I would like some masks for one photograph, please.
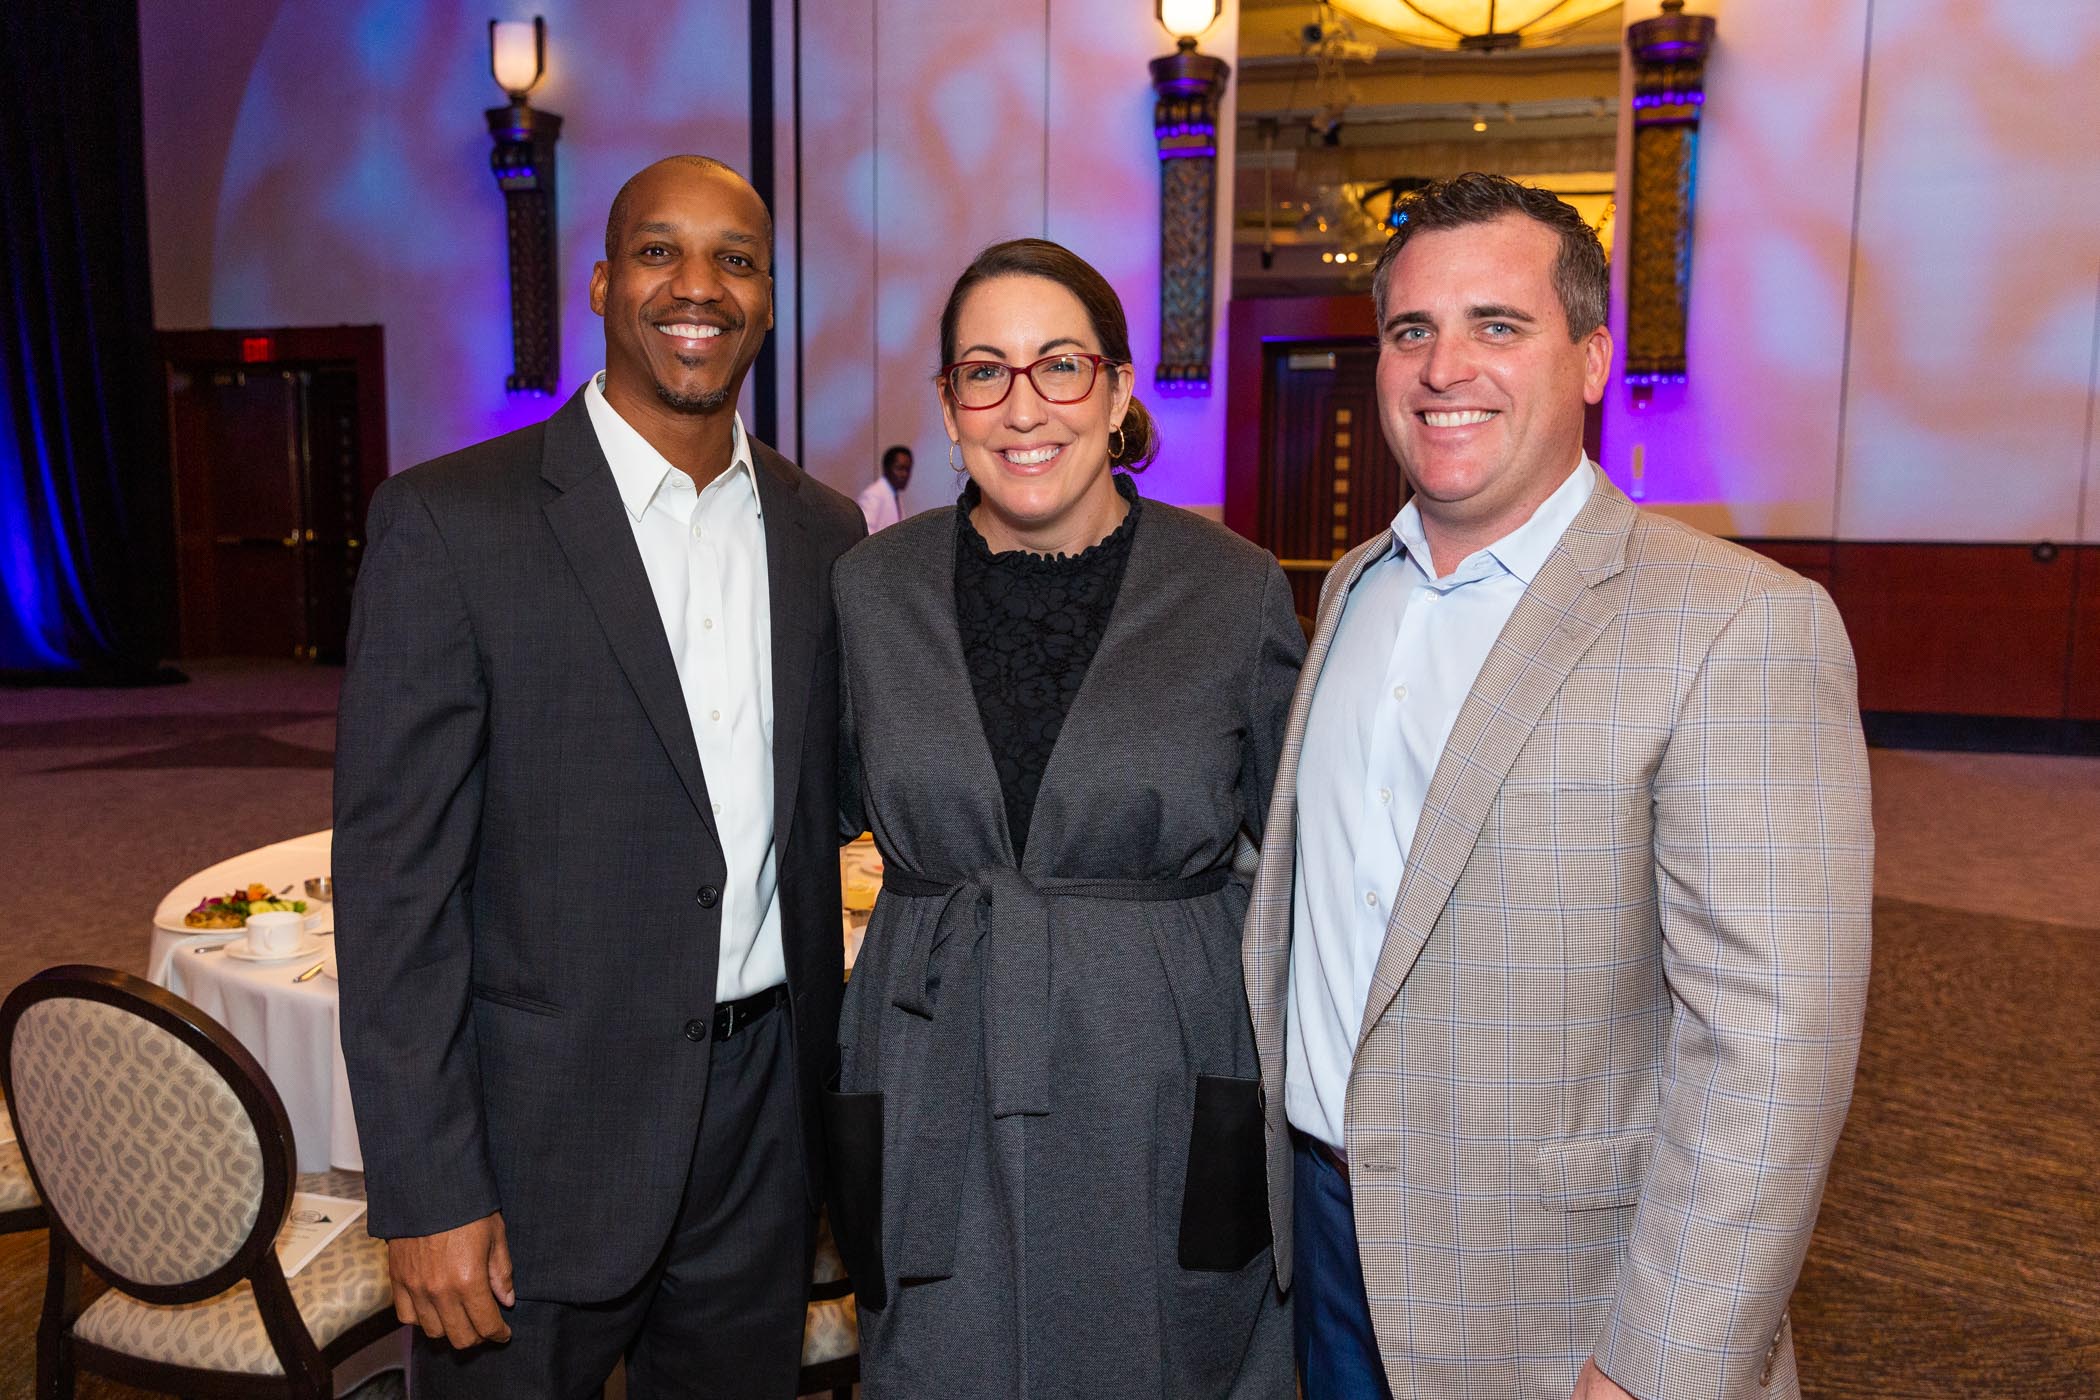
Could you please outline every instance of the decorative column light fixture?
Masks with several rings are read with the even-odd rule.
[[[1223,60],[1196,52],[1197,39],[1218,19],[1223,0],[1157,0],[1158,21],[1177,42],[1177,52],[1149,63],[1155,95],[1155,135],[1162,167],[1161,224],[1161,343],[1154,384],[1162,393],[1203,394],[1209,393],[1214,271],[1217,106],[1231,70]]]
[[[1704,102],[1703,69],[1717,27],[1714,18],[1682,14],[1684,0],[1662,0],[1660,16],[1628,26],[1626,41],[1634,62],[1633,141],[1626,280],[1627,296],[1625,382],[1643,399],[1657,383],[1684,383],[1688,372],[1686,347],[1698,128]]]
[[[485,111],[494,144],[490,162],[506,202],[514,364],[505,386],[510,393],[553,395],[558,383],[559,305],[556,281],[556,221],[555,148],[563,121],[560,116],[529,107],[528,94],[544,74],[545,21],[537,16],[529,20],[489,21],[491,73],[510,99],[510,105]]]
[[[1564,32],[1619,6],[1623,0],[1332,0],[1336,7],[1416,47],[1488,52],[1554,43]]]

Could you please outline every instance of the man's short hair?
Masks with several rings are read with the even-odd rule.
[[[1565,312],[1571,340],[1579,340],[1605,323],[1608,314],[1609,274],[1606,257],[1596,234],[1573,207],[1549,191],[1527,186],[1500,175],[1471,172],[1424,186],[1399,200],[1398,209],[1404,220],[1383,249],[1373,273],[1373,299],[1379,326],[1384,326],[1390,268],[1408,241],[1419,233],[1488,223],[1512,214],[1536,220],[1556,233],[1561,244],[1550,275]]]
[[[881,456],[880,462],[882,470],[886,472],[892,468],[900,458],[911,458],[915,455],[909,445],[895,444],[885,449]]]
[[[740,181],[745,179],[741,172],[724,162],[711,157],[693,154],[679,154],[654,162],[628,179],[616,194],[608,214],[605,235],[605,259],[611,263],[618,255],[618,247],[632,201],[632,190],[637,181],[658,165],[675,163],[726,174]],[[773,237],[771,209],[766,209],[766,238],[770,254]]]

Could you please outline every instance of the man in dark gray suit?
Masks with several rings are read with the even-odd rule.
[[[829,581],[833,560],[865,532],[857,508],[745,433],[734,401],[772,320],[770,215],[749,185],[717,161],[675,156],[635,175],[615,200],[590,299],[606,325],[607,368],[547,421],[399,474],[374,496],[340,709],[334,847],[344,1047],[366,1164],[371,1233],[387,1239],[398,1316],[421,1327],[415,1373],[422,1396],[565,1397],[592,1393],[624,1354],[631,1396],[788,1397],[795,1393],[821,1153],[817,1099],[833,1058],[842,976],[835,830],[836,636]]]

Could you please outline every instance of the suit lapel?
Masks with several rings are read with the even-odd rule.
[[[1431,780],[1374,974],[1359,1033],[1359,1045],[1391,1005],[1447,904],[1503,784],[1548,705],[1621,605],[1613,591],[1596,587],[1623,569],[1626,544],[1637,511],[1600,472],[1592,495],[1516,605],[1460,711]]]
[[[800,500],[801,474],[774,451],[753,439],[751,443],[766,543],[773,685],[774,832],[776,854],[783,862],[798,790],[805,719],[819,638],[815,621],[823,612],[820,590],[828,586],[817,567],[806,514]]]
[[[543,508],[547,519],[598,620],[605,637],[704,825],[719,840],[676,666],[625,508],[579,391],[545,425],[542,476],[561,492]]]

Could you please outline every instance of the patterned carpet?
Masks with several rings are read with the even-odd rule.
[[[1793,1307],[1806,1394],[1838,1400],[1948,1397],[2100,1398],[2100,975],[2100,760],[1879,751],[1873,755],[1879,852],[1875,969],[1858,1090]],[[336,672],[285,665],[200,667],[192,685],[133,692],[0,691],[0,978],[0,989],[55,961],[90,961],[141,970],[152,906],[179,879],[227,854],[327,826]],[[0,1400],[31,1395],[34,1327],[43,1285],[43,1234],[0,1238]],[[82,1400],[112,1400],[139,1392],[87,1379]]]

